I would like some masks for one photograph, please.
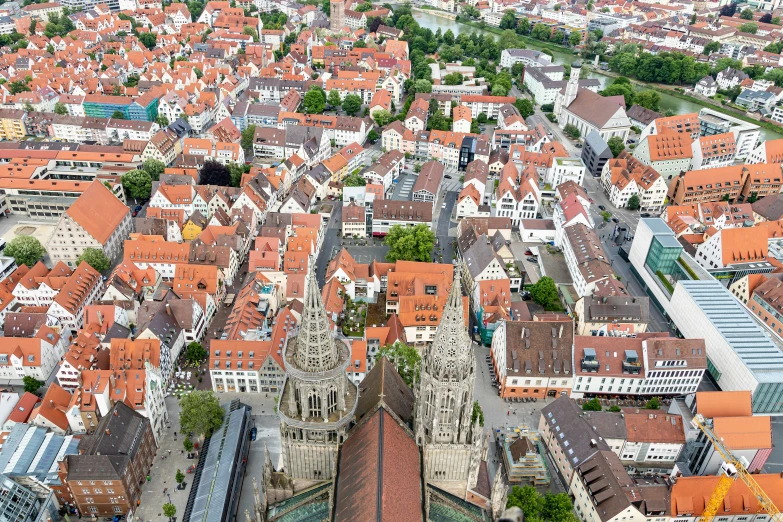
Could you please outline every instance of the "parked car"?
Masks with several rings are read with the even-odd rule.
[[[525,251],[525,255],[528,256],[532,256],[534,255],[532,251],[528,249],[528,250]]]
[[[643,213],[639,215],[641,216],[639,217],[644,218],[649,218],[651,215],[648,213]]]
[[[452,179],[452,176],[450,175],[444,175],[444,178],[447,179]]]
[[[250,439],[251,441],[255,441],[257,437],[257,429],[256,427],[252,427],[250,433]]]
[[[600,205],[598,206],[599,210],[604,211],[606,210],[606,207],[602,205]]]
[[[581,148],[583,147],[582,143],[576,143],[575,146],[577,148]]]
[[[617,218],[612,218],[612,220],[611,218],[612,222],[617,223],[619,223],[619,219]]]
[[[538,261],[539,260],[535,257],[531,256],[526,258],[528,259],[527,260],[532,263],[537,263]]]
[[[138,213],[138,212],[142,210],[142,206],[141,205],[137,205],[134,210]]]

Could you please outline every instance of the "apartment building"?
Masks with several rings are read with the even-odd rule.
[[[156,453],[156,446],[149,420],[144,417],[123,402],[116,402],[109,414],[102,418],[94,434],[83,437],[79,442],[79,455],[67,455],[59,464],[59,476],[61,481],[68,485],[75,507],[82,513],[102,517],[112,517],[127,514],[136,508],[141,498],[141,485],[145,483]]]
[[[618,208],[623,208],[627,206],[630,199],[635,195],[639,199],[640,209],[648,211],[657,211],[664,207],[667,193],[666,183],[660,174],[653,168],[642,163],[623,150],[618,157],[610,160],[606,163],[602,172],[601,181],[605,191],[613,205]]]
[[[84,308],[95,301],[101,296],[103,291],[101,274],[83,260],[73,271],[58,292],[47,312],[58,319],[62,325],[65,333],[69,332],[74,336],[84,325]]]
[[[414,226],[422,224],[432,228],[433,207],[432,203],[399,201],[389,200],[384,199],[374,203],[372,207],[372,236],[385,236],[393,226],[397,225],[404,226]]]
[[[583,336],[614,336],[618,337],[633,336],[647,331],[649,319],[649,297],[620,296],[585,296],[577,301],[574,308],[574,313],[576,317],[576,335]]]
[[[435,161],[429,161],[423,164],[422,168],[412,189],[413,197],[413,202],[425,202],[433,205],[437,197],[444,178],[445,167],[442,163]]]
[[[281,354],[276,342],[274,333],[271,340],[213,340],[210,346],[210,362],[209,367],[213,385],[213,389],[216,393],[227,392],[248,392],[252,393],[275,392],[282,389],[285,373]],[[286,330],[280,338],[285,342],[288,333]],[[282,324],[285,319],[278,319]],[[290,325],[294,330],[293,321]],[[286,319],[292,319],[284,314]]]
[[[684,132],[678,132],[668,127],[663,127],[658,134],[650,134],[641,139],[633,152],[633,157],[637,159],[642,165],[649,166],[657,172],[667,182],[682,172],[700,168],[692,166],[694,154],[692,145],[700,140],[692,140],[689,134]]]
[[[131,212],[101,181],[94,181],[86,191],[63,213],[47,246],[51,259],[55,262],[63,262],[72,268],[76,266],[78,257],[88,248],[101,250],[109,259],[115,260],[121,255],[123,242],[129,235],[132,230]]]
[[[695,170],[682,173],[673,180],[669,188],[669,195],[670,203],[676,205],[685,205],[706,202],[728,201],[735,202],[745,199],[753,195],[757,198],[779,193],[783,187],[783,178],[781,174],[781,164],[777,163],[772,164],[761,163],[755,164],[735,165],[699,171]]]
[[[493,365],[498,377],[500,396],[506,398],[553,398],[570,395],[573,381],[573,370],[571,366],[574,339],[573,321],[567,316],[540,316],[536,321],[501,321],[492,338],[491,353]]]
[[[27,132],[25,124],[26,114],[25,110],[15,109],[0,109],[0,139],[8,141],[22,141],[26,136]]]
[[[593,229],[581,223],[577,223],[564,229],[562,248],[565,261],[573,280],[575,290],[580,297],[596,294],[600,295],[617,293],[626,294],[625,288],[616,277],[598,236]]]
[[[65,350],[66,341],[51,328],[42,325],[32,337],[5,337],[0,347],[0,377],[15,385],[22,385],[25,376],[29,376],[43,382],[47,380],[57,365]]]
[[[576,336],[574,342],[575,375],[572,396],[589,398],[597,395],[618,397],[631,396],[669,396],[695,392],[698,387],[707,368],[707,355],[704,341],[700,339],[679,340],[648,332],[638,334],[634,337]]]

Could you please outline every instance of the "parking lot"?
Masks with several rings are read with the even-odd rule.
[[[410,201],[412,198],[412,189],[418,177],[418,175],[410,173],[407,174],[403,173],[400,176],[396,185],[391,199],[399,201]]]

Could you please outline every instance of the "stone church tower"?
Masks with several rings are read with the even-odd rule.
[[[333,478],[339,446],[343,441],[353,419],[358,396],[358,387],[347,377],[346,369],[350,362],[350,350],[346,343],[334,337],[316,282],[315,273],[310,273],[300,327],[290,335],[283,353],[286,370],[286,378],[281,395],[278,411],[281,422],[283,468],[287,476],[295,480],[327,481]]]
[[[556,97],[554,108],[554,114],[559,120],[562,115],[562,110],[566,108],[574,101],[578,94],[581,71],[582,66],[581,61],[577,60],[571,64],[571,73],[565,89],[564,93],[558,93]]]
[[[471,422],[474,401],[473,397],[475,380],[475,358],[465,323],[460,273],[458,268],[433,344],[423,353],[420,379],[415,390],[415,407],[414,428],[417,444],[423,447],[424,459],[424,474],[427,481],[460,482],[470,489],[476,485],[480,462],[483,456],[486,442],[478,422]]]

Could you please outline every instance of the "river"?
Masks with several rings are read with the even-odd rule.
[[[430,28],[434,33],[439,28],[443,34],[450,29],[455,36],[463,32],[468,33],[474,32],[494,36],[497,40],[497,34],[470,26],[429,12],[417,10],[413,12],[413,17],[421,27]],[[684,114],[698,112],[702,107],[701,105],[666,94],[659,92],[661,97],[660,106],[660,112],[671,111],[675,114]],[[553,55],[553,63],[558,64],[570,64],[577,58],[574,54],[550,49]],[[587,77],[598,80],[603,88],[610,83],[612,78],[590,71]],[[780,139],[783,133],[779,134],[761,127],[761,140]],[[536,48],[532,43],[526,42],[527,48]]]

